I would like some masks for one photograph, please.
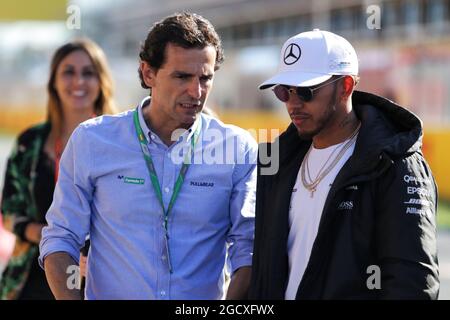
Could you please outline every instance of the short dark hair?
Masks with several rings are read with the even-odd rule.
[[[199,15],[187,12],[183,12],[169,16],[153,25],[149,32],[145,41],[141,46],[139,56],[141,60],[146,62],[153,68],[157,70],[165,63],[165,52],[168,42],[186,49],[195,48],[203,49],[208,46],[215,47],[216,53],[215,70],[219,69],[220,64],[224,61],[224,57],[223,50],[220,38],[211,23],[206,19]],[[147,89],[149,88],[144,82],[141,68],[138,69],[142,87]]]

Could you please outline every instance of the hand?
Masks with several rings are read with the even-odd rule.
[[[80,255],[79,264],[80,272],[80,276],[82,277],[86,277],[87,268],[86,270],[87,257],[81,254]]]
[[[25,238],[30,242],[35,244],[39,244],[41,237],[42,230],[45,225],[40,223],[31,222],[27,224],[25,231]]]

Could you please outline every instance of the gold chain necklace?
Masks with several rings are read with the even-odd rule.
[[[348,141],[343,145],[338,153],[331,163],[325,168],[326,165],[334,154],[338,147],[335,148],[317,174],[316,178],[313,180],[310,173],[308,161],[309,161],[309,156],[313,147],[312,143],[305,157],[301,167],[301,177],[303,185],[307,190],[311,192],[311,199],[319,184],[328,173],[333,169],[353,143],[356,139],[357,134],[360,128],[360,123],[358,126],[348,139]],[[309,180],[308,182],[305,172],[306,170]]]

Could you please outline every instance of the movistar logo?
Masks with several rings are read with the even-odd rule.
[[[139,178],[129,177],[125,177],[121,175],[118,175],[117,178],[121,180],[123,180],[124,183],[133,184],[143,184],[145,183],[145,179]]]

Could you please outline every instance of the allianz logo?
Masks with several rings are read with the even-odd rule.
[[[410,214],[417,215],[427,216],[431,217],[432,215],[431,211],[428,209],[420,209],[413,207],[407,207],[406,212],[406,214]]]
[[[337,209],[340,210],[352,210],[353,208],[353,201],[344,201],[342,202],[341,202]]]

